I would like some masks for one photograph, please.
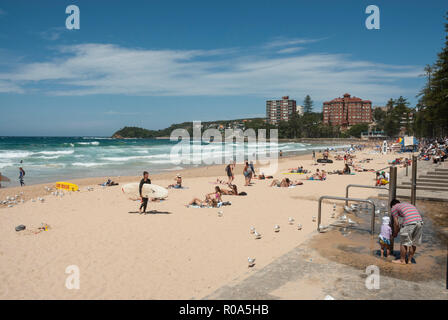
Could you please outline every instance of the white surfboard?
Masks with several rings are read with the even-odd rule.
[[[168,195],[168,190],[160,186],[153,184],[143,184],[142,189],[142,195],[143,197],[152,198],[166,198]],[[122,190],[123,192],[132,196],[140,197],[139,196],[139,183],[131,183],[123,185]]]
[[[387,154],[388,144],[386,140],[383,141],[382,150],[382,154]]]

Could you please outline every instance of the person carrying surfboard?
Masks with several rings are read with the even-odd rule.
[[[151,184],[151,180],[149,178],[149,173],[146,171],[143,172],[143,177],[140,182],[139,187],[139,193],[141,201],[141,206],[140,204],[139,212],[140,214],[145,213],[146,213],[146,210],[148,202],[148,198],[142,196],[142,188],[144,184]],[[142,211],[143,208],[143,213]]]

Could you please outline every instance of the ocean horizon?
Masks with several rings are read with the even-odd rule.
[[[183,153],[173,161],[171,156],[172,150],[179,142],[168,139],[144,139],[136,138],[118,139],[99,136],[47,137],[8,137],[2,136],[0,140],[0,173],[9,178],[11,182],[2,182],[2,187],[11,187],[19,185],[19,168],[21,167],[26,171],[25,180],[26,185],[93,177],[124,176],[140,175],[145,169],[153,174],[174,171],[216,163],[223,163],[226,157],[233,156],[242,152],[256,156],[260,155],[266,151],[253,143],[243,142],[237,142],[209,143],[203,142],[195,148],[189,148],[190,152]],[[279,142],[275,145],[264,144],[265,148],[271,152],[282,151],[284,155],[290,155],[303,154],[327,148],[345,148],[350,146],[336,142],[332,144],[289,142]],[[187,163],[196,156],[199,151],[203,161],[199,164]],[[194,144],[191,140],[190,147]]]

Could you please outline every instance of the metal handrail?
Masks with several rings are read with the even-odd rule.
[[[346,187],[346,198],[350,197],[349,196],[349,188],[354,187],[360,188],[364,188],[377,189],[388,190],[388,187],[376,186],[363,185],[355,184],[348,184]],[[348,205],[348,200],[346,200],[345,203],[345,205]]]
[[[374,234],[375,220],[375,215],[376,207],[374,201],[367,199],[349,198],[345,197],[329,196],[321,196],[318,201],[318,213],[317,230],[320,231],[321,217],[322,200],[324,199],[339,200],[346,200],[360,202],[369,203],[373,206],[373,211],[371,221],[371,232],[372,236]]]

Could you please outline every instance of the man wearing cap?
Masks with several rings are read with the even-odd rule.
[[[390,204],[391,210],[391,216],[394,220],[393,225],[394,229],[393,238],[400,234],[400,258],[391,262],[402,264],[410,264],[414,256],[416,250],[416,246],[421,244],[422,237],[423,221],[421,216],[417,208],[411,204],[405,202],[401,203],[398,199],[393,199]],[[402,217],[402,222],[400,226],[398,217]],[[408,259],[406,260],[406,254]]]

